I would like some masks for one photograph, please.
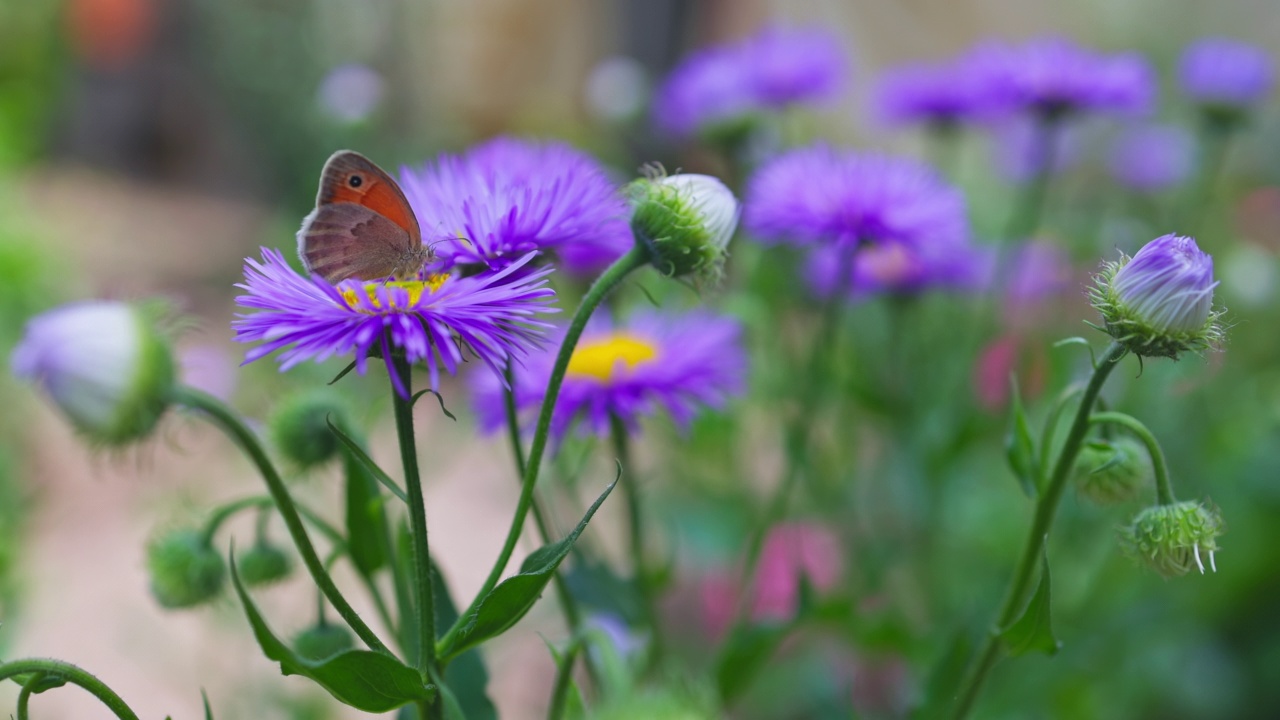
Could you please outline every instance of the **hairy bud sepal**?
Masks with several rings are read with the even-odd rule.
[[[1099,505],[1109,505],[1123,503],[1136,499],[1145,487],[1150,487],[1154,479],[1154,473],[1150,457],[1144,445],[1133,438],[1120,437],[1108,440],[1099,439],[1088,442],[1081,449],[1076,461],[1074,471],[1074,481],[1078,492]]]
[[[287,577],[292,570],[292,560],[284,550],[268,542],[259,542],[242,555],[237,558],[237,570],[240,578],[246,586],[259,586],[274,583]]]
[[[700,280],[715,282],[720,278],[729,243],[735,231],[739,216],[739,204],[731,191],[719,180],[708,175],[688,174],[666,175],[660,170],[653,170],[648,177],[636,180],[628,187],[633,205],[631,227],[638,241],[643,243],[649,252],[652,264],[663,274],[674,277],[691,275]]]
[[[1225,529],[1219,510],[1194,501],[1184,501],[1165,505],[1157,505],[1141,511],[1129,525],[1120,531],[1121,544],[1127,554],[1141,561],[1166,578],[1177,577],[1196,569],[1203,575],[1206,563],[1211,570],[1216,571],[1214,553],[1219,550],[1216,539]]]
[[[195,530],[179,530],[158,537],[149,543],[147,549],[147,566],[151,580],[151,593],[162,607],[173,609],[194,607],[210,601],[220,593],[226,577],[226,567],[223,558],[213,549],[206,534]]]
[[[340,439],[333,433],[329,426],[330,422],[341,428],[346,424],[347,408],[333,391],[325,389],[297,394],[286,399],[272,416],[270,426],[272,440],[281,453],[293,464],[301,470],[307,470],[321,465],[337,457],[342,446]]]

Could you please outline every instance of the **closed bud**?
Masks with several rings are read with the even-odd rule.
[[[1074,479],[1077,490],[1080,494],[1101,505],[1117,504],[1135,499],[1145,487],[1149,487],[1155,478],[1149,454],[1141,442],[1128,437],[1120,437],[1112,440],[1094,440],[1085,444],[1077,457],[1074,470]]]
[[[1213,310],[1213,291],[1218,283],[1213,280],[1213,259],[1200,250],[1192,238],[1169,234],[1151,241],[1130,258],[1122,256],[1119,261],[1106,263],[1090,292],[1093,305],[1102,314],[1106,331],[1131,352],[1141,356],[1161,356],[1176,359],[1182,351],[1207,349],[1218,345],[1223,337],[1218,313]]]
[[[306,659],[314,661],[321,661],[354,647],[354,640],[350,631],[343,627],[322,622],[300,632],[294,639],[293,646],[296,653]]]
[[[180,530],[158,537],[149,543],[147,549],[147,568],[150,575],[152,594],[161,606],[173,609],[193,607],[208,602],[220,593],[225,577],[225,564],[221,556],[213,549],[204,533],[194,530]]]
[[[1126,527],[1120,530],[1121,544],[1126,553],[1143,562],[1166,578],[1181,576],[1195,568],[1203,575],[1206,562],[1211,570],[1216,571],[1214,554],[1218,549],[1216,539],[1224,530],[1223,521],[1218,510],[1193,501],[1186,501],[1165,505],[1159,505],[1145,509]]]
[[[690,174],[664,175],[660,170],[633,182],[630,187],[633,204],[631,227],[638,241],[644,243],[650,254],[652,264],[663,274],[674,277],[693,275],[700,279],[713,281],[718,280],[727,254],[727,248],[736,228],[739,215],[739,205],[732,192],[718,179],[706,175]]]
[[[334,458],[342,447],[341,442],[329,427],[330,421],[340,428],[344,426],[346,415],[346,408],[337,395],[330,390],[319,390],[294,395],[286,399],[277,409],[270,421],[271,437],[282,454],[300,469],[309,469],[325,463]]]
[[[122,303],[94,301],[64,306],[31,319],[11,357],[11,369],[17,377],[36,381],[79,432],[95,443],[117,446],[139,440],[150,434],[168,405],[175,375],[174,362],[168,341],[159,328],[160,313],[153,308]]]
[[[273,583],[288,576],[292,569],[292,562],[290,557],[283,549],[261,540],[236,560],[238,575],[245,585],[253,586]]]

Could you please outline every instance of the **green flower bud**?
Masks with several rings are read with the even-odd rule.
[[[293,646],[297,654],[309,660],[318,661],[326,659],[354,647],[354,639],[350,631],[345,627],[323,623],[319,623],[299,633],[294,639]]]
[[[259,542],[236,559],[238,573],[241,580],[248,586],[263,585],[273,583],[288,576],[292,569],[292,561],[289,555],[277,546],[264,542]]]
[[[675,278],[692,274],[700,279],[718,281],[727,253],[727,247],[737,226],[740,206],[731,191],[718,179],[706,175],[684,174],[666,176],[657,171],[647,178],[638,179],[631,184],[630,191],[633,200],[632,229],[638,241],[645,243],[650,253],[652,264],[662,273]]]
[[[1120,530],[1121,543],[1126,553],[1145,563],[1166,578],[1180,576],[1195,568],[1204,573],[1204,560],[1206,555],[1210,569],[1216,572],[1214,554],[1218,549],[1216,539],[1224,530],[1222,518],[1217,508],[1209,508],[1198,502],[1185,501],[1167,505],[1160,505],[1148,508],[1139,513],[1129,526]]]
[[[1200,251],[1193,238],[1167,235],[1149,242],[1132,258],[1122,256],[1120,261],[1106,263],[1090,292],[1093,305],[1101,313],[1105,325],[1103,329],[1131,352],[1141,356],[1160,356],[1176,359],[1181,352],[1207,349],[1219,345],[1223,336],[1218,313],[1212,309],[1214,282],[1212,257]]]
[[[175,376],[174,361],[168,340],[159,330],[159,312],[154,308],[118,302],[86,302],[69,305],[41,314],[28,322],[22,339],[11,356],[11,369],[19,378],[34,379],[80,432],[92,441],[117,447],[149,436],[167,407]]]
[[[1074,482],[1079,493],[1100,505],[1118,504],[1135,499],[1145,487],[1151,487],[1154,479],[1154,473],[1150,457],[1144,445],[1135,439],[1123,436],[1112,440],[1094,440],[1085,444],[1078,455],[1074,468]]]
[[[154,539],[147,546],[147,566],[151,579],[151,592],[161,606],[172,609],[192,607],[207,602],[219,594],[225,578],[225,562],[211,546],[203,533],[195,530],[179,530]]]
[[[273,441],[283,455],[300,469],[311,469],[335,458],[343,444],[329,427],[329,421],[341,428],[346,421],[346,407],[334,392],[327,390],[317,390],[294,395],[286,399],[277,409],[270,421],[270,430]]]

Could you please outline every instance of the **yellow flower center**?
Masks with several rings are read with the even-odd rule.
[[[424,281],[398,281],[365,283],[360,289],[349,287],[341,289],[344,300],[351,309],[363,312],[369,312],[368,306],[361,306],[358,292],[362,290],[373,307],[378,310],[401,310],[415,307],[423,295],[434,293],[448,281],[450,275],[437,273],[430,275]],[[401,289],[407,292],[407,302],[401,307],[392,294],[389,298],[392,307],[383,308],[377,292],[380,287]]]
[[[615,379],[615,373],[629,371],[641,364],[655,360],[658,355],[658,347],[650,341],[624,332],[619,332],[593,339],[579,344],[572,355],[567,370],[568,377],[591,378],[607,383]]]

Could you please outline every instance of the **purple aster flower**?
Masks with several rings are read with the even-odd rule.
[[[760,112],[781,109],[791,104],[823,101],[833,98],[842,88],[846,61],[839,38],[822,28],[792,29],[773,26],[736,43],[711,47],[692,53],[674,69],[654,97],[654,118],[660,128],[674,136],[687,136],[720,125],[736,123]]]
[[[1127,113],[1144,113],[1153,103],[1156,91],[1155,74],[1147,61],[1136,52],[1108,55],[1083,48],[1062,37],[1041,37],[1016,45],[999,42],[987,42],[974,49],[968,57],[980,103],[993,112],[1015,112],[1029,110],[1049,115],[1081,111]]]
[[[877,90],[877,98],[880,116],[887,124],[896,125],[923,123],[938,125],[951,125],[972,117],[981,107],[976,102],[977,98],[973,74],[967,61],[958,61],[936,64],[912,63],[887,70],[881,75]]]
[[[601,436],[608,436],[611,416],[617,416],[630,431],[637,431],[640,418],[665,409],[680,427],[686,427],[701,407],[723,408],[730,397],[743,392],[747,361],[740,343],[741,327],[735,320],[705,312],[695,312],[680,316],[643,311],[616,325],[603,315],[592,317],[571,358],[557,402],[550,429],[553,438],[562,440],[577,422],[581,432]],[[517,408],[523,418],[539,412],[556,354],[550,351],[530,355],[523,368],[516,368],[514,387]],[[505,405],[500,379],[490,374],[473,374],[471,383],[481,427],[490,432],[505,425]]]
[[[1179,79],[1182,88],[1192,99],[1202,104],[1239,109],[1258,103],[1265,98],[1273,83],[1272,59],[1264,49],[1258,46],[1229,38],[1203,38],[1189,45],[1182,54],[1179,65]]]
[[[628,226],[629,209],[625,197],[594,158],[561,142],[540,143],[503,137],[481,144],[461,155],[441,155],[435,163],[419,169],[401,168],[400,183],[422,227],[448,238],[435,247],[446,268],[459,264],[479,264],[497,270],[534,250],[556,256],[570,273],[587,274],[596,272],[626,252],[634,244]]]
[[[1147,125],[1128,129],[1119,136],[1113,146],[1109,167],[1112,176],[1120,183],[1135,190],[1146,192],[1154,192],[1174,186],[1186,179],[1191,172],[1195,161],[1195,151],[1194,140],[1186,130],[1178,126],[1168,125]]]
[[[1014,183],[1025,182],[1035,177],[1047,167],[1050,174],[1061,174],[1079,163],[1082,130],[1079,123],[1063,125],[1059,124],[1040,123],[1026,116],[1014,116],[992,124],[989,128],[989,137],[993,164],[1000,176]]]
[[[233,324],[238,342],[260,343],[245,354],[248,363],[280,350],[278,358],[282,372],[305,360],[322,361],[334,355],[353,353],[357,371],[364,374],[371,350],[381,355],[401,395],[407,393],[390,367],[392,350],[402,350],[409,362],[426,362],[432,389],[438,386],[440,367],[453,374],[464,359],[462,348],[467,347],[499,375],[508,358],[520,357],[537,344],[540,329],[551,326],[537,319],[537,314],[554,311],[546,306],[554,293],[546,284],[550,268],[524,273],[516,273],[534,257],[530,252],[501,271],[468,277],[432,276],[420,281],[367,282],[351,279],[332,286],[320,277],[304,277],[291,268],[278,251],[263,248],[263,261],[246,259],[244,293],[236,299],[238,305],[258,311],[239,314]]]
[[[857,299],[875,293],[914,294],[933,289],[967,291],[981,290],[988,273],[990,255],[967,243],[909,245],[902,242],[865,245],[853,257],[849,276],[842,282],[850,297]],[[817,297],[828,297],[836,290],[841,264],[849,262],[842,258],[843,249],[835,244],[812,248],[805,260],[805,274]]]
[[[1073,284],[1075,277],[1074,270],[1066,253],[1059,247],[1047,242],[1031,242],[1018,248],[1011,258],[1010,269],[1004,293],[1007,303],[1014,308],[1022,308],[1060,294]]]
[[[945,182],[931,167],[913,159],[835,149],[822,143],[782,154],[765,163],[747,182],[744,225],[764,242],[790,242],[800,244],[904,243],[920,249],[927,245],[949,247],[966,242],[970,235],[963,193]]]

